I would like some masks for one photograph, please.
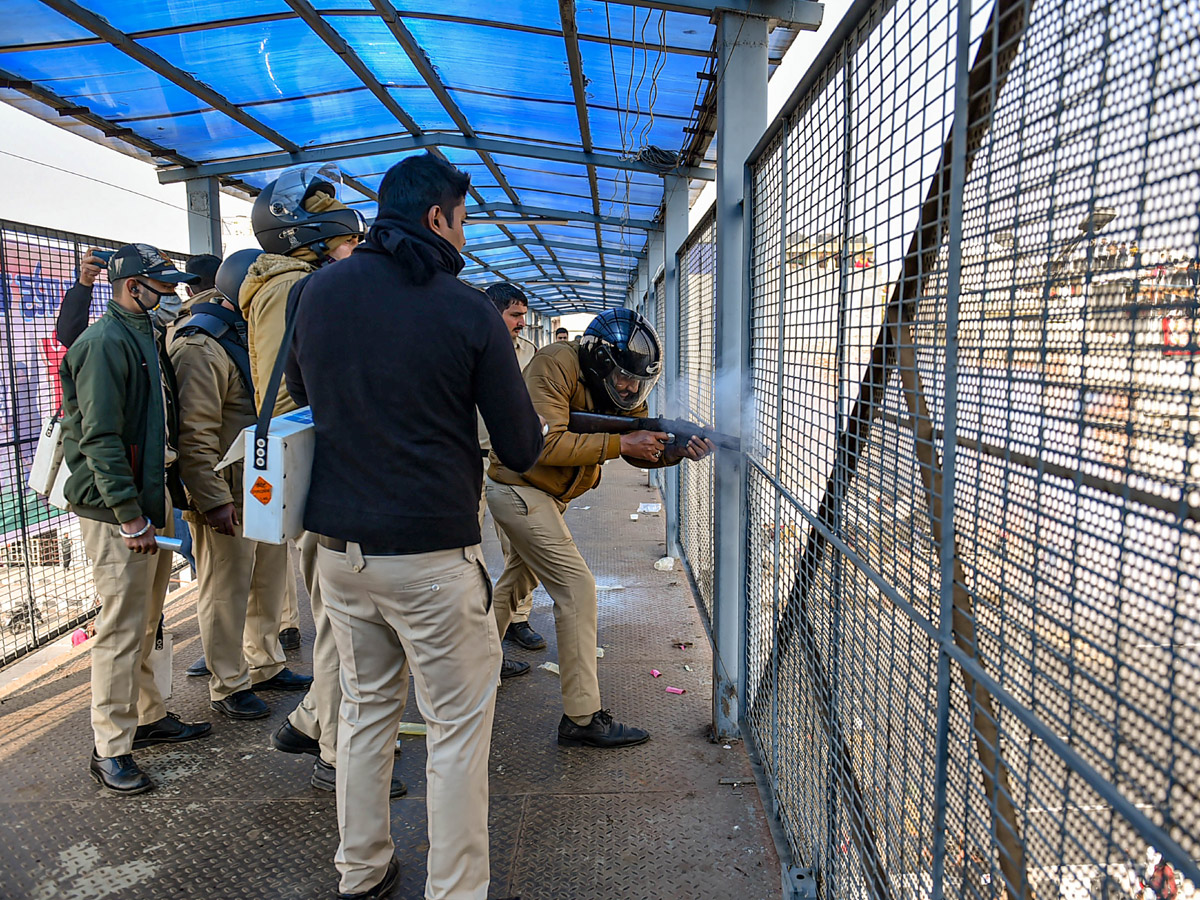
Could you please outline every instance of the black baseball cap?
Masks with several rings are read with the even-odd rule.
[[[113,254],[108,266],[108,277],[110,282],[134,276],[146,276],[163,282],[193,284],[199,281],[199,276],[178,270],[170,259],[166,257],[156,248],[145,243],[123,245]]]

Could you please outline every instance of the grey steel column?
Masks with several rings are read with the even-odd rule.
[[[206,177],[186,181],[190,254],[208,254],[223,255],[219,201],[219,183],[216,177]]]
[[[685,275],[679,271],[678,254],[688,236],[689,182],[684,176],[669,176],[664,179],[666,205],[664,231],[665,303],[663,345],[663,414],[672,417],[680,416],[679,391],[679,368],[681,360],[680,310],[681,280]],[[679,466],[673,466],[664,470],[664,501],[667,555],[679,558],[682,554],[680,543]]]
[[[727,13],[718,20],[716,259],[717,267],[715,326],[715,428],[740,436],[743,432],[744,397],[750,397],[748,265],[745,229],[750,225],[743,213],[746,159],[767,125],[767,20]],[[735,737],[745,700],[745,662],[746,470],[743,456],[718,451],[715,461],[714,534],[714,598],[712,616],[714,647],[713,729],[718,737]]]

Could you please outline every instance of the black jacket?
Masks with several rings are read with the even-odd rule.
[[[449,243],[425,229],[413,229],[383,214],[351,257],[317,271],[295,287],[288,300],[297,317],[291,355],[286,370],[288,391],[299,404],[311,406],[316,432],[315,454],[304,522],[306,529],[328,536],[412,554],[479,544],[478,508],[482,477],[475,410],[477,406],[491,435],[494,452],[511,468],[523,471],[535,465],[542,448],[541,427],[521,377],[509,332],[486,296],[456,279],[463,260]]]

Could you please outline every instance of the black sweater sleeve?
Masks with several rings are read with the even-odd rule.
[[[517,472],[524,472],[535,466],[543,447],[542,428],[521,374],[510,336],[499,315],[486,316],[487,338],[475,374],[474,386],[477,406],[486,424],[494,451],[505,466]]]
[[[55,333],[59,342],[68,349],[89,325],[89,314],[94,288],[76,282],[65,294],[57,317]]]

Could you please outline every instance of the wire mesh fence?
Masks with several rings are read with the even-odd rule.
[[[28,489],[26,482],[43,421],[57,410],[61,397],[57,371],[66,350],[55,338],[55,323],[63,295],[76,281],[79,262],[91,247],[116,248],[125,243],[0,220],[0,298],[3,328],[0,358],[0,386],[3,390],[0,447],[0,665],[7,664],[95,616],[98,602],[76,517],[58,509]],[[103,313],[112,289],[102,276],[94,286],[90,314],[93,319]],[[188,258],[186,254],[170,254],[180,264]]]
[[[691,234],[678,253],[680,351],[678,361],[678,415],[696,422],[711,425],[714,419],[714,328],[716,281],[716,216],[710,213]],[[696,586],[703,613],[711,619],[714,564],[714,524],[713,515],[714,471],[712,458],[681,466],[679,472],[679,540]]]
[[[770,775],[781,820],[798,862],[814,868],[822,898],[1169,898],[1194,896],[1200,843],[1200,536],[1200,378],[1196,321],[1200,155],[1192,133],[1200,116],[1200,3],[1141,0],[1118,7],[1086,0],[961,0],[930,4],[856,3],[751,163],[750,374],[745,722]]]

